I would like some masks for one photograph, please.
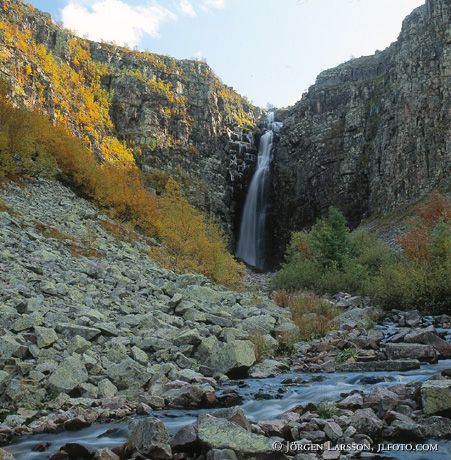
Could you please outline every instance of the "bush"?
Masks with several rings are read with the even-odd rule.
[[[396,252],[364,230],[349,232],[343,217],[336,209],[331,208],[327,216],[321,219],[308,231],[294,233],[287,251],[286,262],[273,279],[273,287],[285,289],[292,292],[301,289],[307,289],[322,293],[332,293],[343,291],[370,296],[378,305],[388,308],[418,308],[430,313],[450,312],[451,284],[451,207],[447,198],[434,193],[418,208],[409,228],[399,239],[401,251]]]
[[[285,291],[276,291],[273,295],[273,299],[279,306],[289,308],[293,320],[299,331],[299,335],[295,338],[298,340],[307,340],[323,336],[324,335],[335,328],[334,318],[339,314],[339,310],[323,299],[312,293],[308,292],[303,292],[289,293]]]
[[[240,287],[244,268],[228,253],[223,235],[214,220],[205,219],[182,195],[177,183],[173,179],[168,179],[164,194],[159,198],[145,187],[141,173],[133,163],[119,161],[99,163],[92,152],[85,147],[80,140],[74,137],[63,127],[55,126],[43,115],[20,108],[14,108],[7,100],[7,85],[0,85],[0,179],[28,176],[58,176],[85,196],[93,200],[115,218],[161,240],[164,250],[155,253],[168,267],[183,271],[198,271],[227,286]],[[89,248],[93,254],[95,248]]]

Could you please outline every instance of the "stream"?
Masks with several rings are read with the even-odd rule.
[[[426,380],[439,371],[451,367],[451,358],[434,364],[424,364],[419,369],[402,372],[395,371],[363,372],[305,373],[284,373],[273,378],[259,379],[249,379],[231,382],[221,388],[219,392],[232,389],[236,390],[244,399],[242,407],[249,419],[258,421],[274,419],[295,406],[309,402],[331,401],[340,399],[342,394],[355,390],[370,391],[376,387],[385,387],[398,383],[406,383]],[[97,449],[122,445],[127,440],[127,422],[121,423],[97,424],[75,432],[66,431],[54,434],[39,434],[20,437],[16,443],[6,447],[19,460],[45,460],[67,442],[77,442],[89,448]],[[212,408],[203,410],[165,410],[152,413],[164,422],[169,432],[173,434],[185,425],[194,421],[200,413],[213,413]],[[438,453],[395,452],[385,456],[379,455],[372,458],[382,458],[420,460],[429,460],[432,455],[434,460],[451,459],[451,441],[440,440]],[[32,448],[38,444],[49,442],[50,448],[45,452],[32,452]],[[283,383],[289,379],[297,383]]]

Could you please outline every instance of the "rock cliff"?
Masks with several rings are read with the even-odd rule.
[[[341,208],[353,225],[358,225],[364,216],[382,214],[414,201],[433,189],[442,187],[449,176],[451,153],[450,87],[451,65],[451,33],[450,26],[451,4],[448,0],[427,0],[425,5],[416,9],[405,19],[398,40],[388,48],[371,56],[355,59],[320,74],[316,82],[294,107],[278,112],[277,117],[285,123],[275,155],[272,198],[272,213],[269,226],[272,232],[274,258],[280,260],[291,231],[308,226],[331,205]]]
[[[135,161],[145,173],[150,187],[160,189],[169,176],[176,177],[193,203],[206,213],[212,213],[219,217],[227,231],[231,234],[234,210],[246,179],[246,172],[255,159],[255,149],[253,136],[260,111],[229,87],[223,84],[206,63],[193,60],[179,60],[147,52],[140,52],[104,43],[96,43],[76,37],[52,22],[50,16],[18,0],[0,1],[0,74],[10,82],[15,101],[45,112],[56,122],[64,123],[104,159]]]

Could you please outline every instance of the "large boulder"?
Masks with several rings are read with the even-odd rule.
[[[357,431],[358,433],[362,433],[368,435],[372,437],[379,434],[383,427],[383,423],[376,415],[373,410],[369,408],[359,409],[355,411],[351,418],[350,423]]]
[[[423,410],[427,415],[446,413],[451,412],[451,380],[430,380],[422,384],[421,389],[421,394]]]
[[[437,362],[438,354],[434,347],[430,345],[403,343],[390,343],[386,345],[386,352],[388,360],[407,359],[417,359],[421,361],[432,362],[430,363]]]
[[[225,419],[217,418],[210,415],[199,416],[198,423],[198,437],[201,442],[214,449],[229,449],[244,454],[257,454],[272,453],[271,439],[263,436],[252,433],[238,425]]]
[[[217,373],[222,373],[230,375],[237,375],[244,374],[256,361],[254,344],[248,340],[231,340],[225,343],[217,340],[214,336],[210,336],[202,341],[197,351],[197,357],[200,362],[212,369]]]
[[[416,359],[401,359],[397,360],[374,361],[364,362],[352,362],[340,364],[336,370],[350,372],[361,371],[365,372],[386,371],[403,371],[416,369],[420,368],[420,362]]]
[[[249,372],[249,376],[253,378],[266,378],[275,376],[285,371],[289,371],[289,366],[281,362],[274,360],[270,359],[266,359],[261,362],[256,364],[251,368]]]
[[[136,450],[148,456],[153,459],[168,459],[172,458],[172,451],[170,445],[170,440],[169,435],[162,421],[155,417],[149,417],[142,419],[135,419],[130,421],[129,426],[129,430],[127,446],[128,450]]]
[[[76,354],[68,357],[62,361],[55,371],[51,375],[49,379],[49,385],[55,390],[64,392],[72,390],[88,380],[88,373],[85,366],[81,360]]]
[[[431,326],[428,330],[416,329],[412,331],[405,335],[404,341],[410,343],[418,343],[433,346],[442,356],[447,358],[451,357],[451,345],[448,343],[434,332]]]

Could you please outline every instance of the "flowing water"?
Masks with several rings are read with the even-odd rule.
[[[257,167],[249,186],[247,193],[242,215],[238,244],[236,253],[237,257],[241,259],[251,266],[261,270],[265,267],[265,232],[267,211],[268,191],[274,134],[280,130],[282,123],[274,121],[274,112],[269,112],[267,118],[266,130],[260,139],[257,163]]]
[[[240,393],[244,400],[242,407],[247,416],[253,421],[272,420],[295,406],[309,402],[331,401],[340,399],[342,394],[355,390],[368,392],[377,387],[386,387],[395,384],[426,380],[442,369],[451,368],[451,360],[444,360],[435,365],[423,364],[420,369],[403,372],[388,371],[384,372],[348,372],[311,374],[307,373],[286,373],[273,378],[261,379],[249,379],[231,383],[222,389],[233,389]],[[6,448],[15,455],[17,460],[45,460],[67,442],[77,442],[89,448],[97,449],[122,445],[127,440],[127,423],[111,423],[103,425],[99,424],[74,432],[65,432],[54,434],[41,434],[26,436],[19,439],[16,443]],[[157,412],[153,414],[161,419],[172,434],[185,425],[193,422],[200,413],[213,413],[213,410],[169,410]],[[440,440],[438,453],[422,453],[408,452],[410,460],[426,460],[428,455],[433,455],[434,460],[451,459],[451,442]],[[46,452],[32,452],[32,447],[48,441],[51,445]],[[395,452],[385,456],[379,455],[380,458],[403,459],[407,453]],[[292,379],[294,383],[286,383],[288,379]]]

